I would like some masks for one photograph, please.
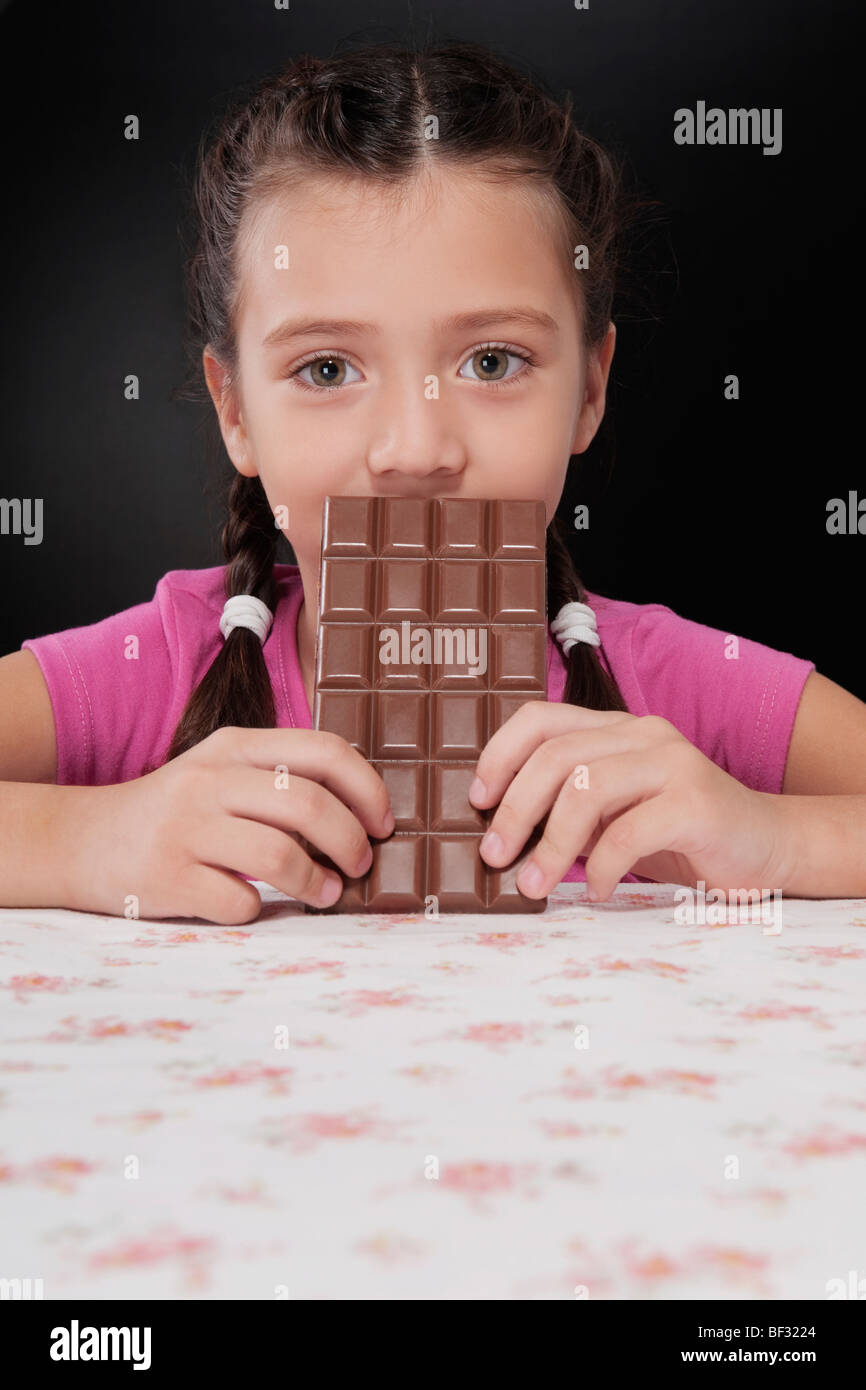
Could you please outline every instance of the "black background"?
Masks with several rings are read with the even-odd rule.
[[[288,12],[236,0],[58,5],[12,0],[0,12],[0,90],[6,211],[1,221],[4,325],[2,497],[43,497],[44,542],[25,547],[22,536],[0,536],[3,594],[0,652],[15,650],[25,638],[89,623],[148,599],[166,570],[220,564],[221,495],[206,466],[202,409],[169,397],[184,375],[180,228],[200,133],[234,91],[305,51],[325,55],[362,42],[478,40],[574,99],[577,122],[627,161],[635,188],[662,203],[634,240],[630,273],[638,293],[616,306],[618,334],[605,423],[562,500],[568,515],[578,500],[590,504],[590,531],[577,534],[576,560],[589,589],[637,603],[663,602],[684,616],[813,660],[822,672],[865,699],[862,599],[866,536],[826,534],[827,500],[855,489],[866,498],[859,375],[862,78],[843,73],[842,55],[854,54],[855,7],[791,0],[592,0],[587,12],[564,0],[482,6],[292,0]],[[764,156],[761,146],[677,146],[672,138],[676,108],[708,106],[783,108],[782,152]],[[125,374],[141,378],[141,400],[124,401]],[[141,139],[122,138],[127,113],[140,116]],[[723,399],[727,373],[740,377],[740,401]]]

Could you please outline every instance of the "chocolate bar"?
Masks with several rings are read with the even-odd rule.
[[[364,876],[349,878],[313,844],[303,842],[311,857],[335,870],[345,882],[342,896],[327,910],[305,905],[306,912],[453,912],[496,913],[544,911],[547,898],[528,898],[517,890],[515,879],[542,830],[537,826],[512,865],[493,869],[481,857],[478,846],[497,808],[478,810],[467,799],[477,760],[490,737],[526,700],[545,700],[547,651],[545,509],[542,500],[330,496],[325,499],[318,598],[313,728],[339,733],[368,759],[386,784],[396,824],[390,838],[370,841],[374,860]]]

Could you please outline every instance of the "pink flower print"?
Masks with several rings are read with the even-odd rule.
[[[95,1116],[95,1123],[120,1123],[134,1132],[141,1132],[153,1125],[160,1122],[167,1117],[167,1113],[160,1110],[142,1110],[127,1116],[119,1115]]]
[[[515,1175],[513,1166],[506,1163],[498,1163],[477,1161],[445,1165],[440,1172],[439,1182],[445,1187],[464,1192],[484,1194],[497,1191],[509,1191],[515,1186]]]
[[[697,1037],[684,1037],[676,1036],[674,1041],[685,1046],[693,1047],[696,1045],[713,1047],[725,1051],[729,1051],[733,1048],[741,1045],[743,1039],[721,1036]]]
[[[69,978],[61,976],[49,976],[35,973],[13,976],[0,987],[10,990],[19,1002],[27,1002],[30,994],[40,993],[64,994],[80,988],[115,986],[115,981],[103,978],[87,981],[77,978]]]
[[[789,1201],[788,1194],[779,1189],[773,1188],[762,1188],[756,1190],[754,1193],[748,1194],[766,1206],[772,1208],[778,1208],[786,1204]]]
[[[149,1237],[124,1240],[90,1257],[89,1267],[96,1270],[139,1267],[169,1262],[179,1261],[186,1277],[187,1286],[191,1288],[205,1288],[208,1282],[207,1267],[216,1257],[217,1242],[209,1237],[180,1236],[172,1234],[155,1234]]]
[[[410,1261],[426,1253],[430,1247],[399,1232],[381,1231],[363,1240],[356,1242],[354,1247],[359,1253],[370,1256],[384,1264],[392,1266],[402,1261]]]
[[[460,1035],[463,1041],[482,1043],[495,1046],[527,1040],[534,1030],[527,1026],[519,1023],[489,1022],[469,1026]]]
[[[767,1291],[765,1281],[760,1277],[769,1263],[769,1257],[736,1247],[701,1247],[695,1253],[694,1259],[700,1264],[711,1269],[714,1274],[722,1274],[727,1282],[738,1284],[745,1283],[764,1295]]]
[[[437,1064],[430,1063],[399,1068],[398,1073],[419,1081],[427,1083],[439,1083],[456,1074],[456,1069],[451,1068]]]
[[[76,1185],[74,1179],[97,1171],[99,1165],[77,1158],[66,1156],[57,1156],[38,1161],[34,1166],[34,1174],[39,1182],[45,1185],[57,1188],[63,1191],[74,1191]]]
[[[654,1284],[673,1277],[694,1278],[708,1269],[715,1275],[730,1276],[734,1282],[754,1282],[768,1263],[768,1257],[736,1247],[723,1247],[705,1246],[690,1250],[676,1260],[665,1252],[656,1250],[645,1253],[635,1253],[633,1240],[622,1245],[623,1260],[632,1276],[643,1283]]]
[[[605,1073],[606,1084],[615,1089],[628,1090],[648,1087],[652,1085],[650,1078],[631,1071],[622,1073],[617,1072],[615,1068],[608,1068]]]
[[[578,1138],[584,1136],[587,1132],[584,1126],[568,1121],[550,1121],[542,1120],[538,1122],[540,1126],[550,1138]]]
[[[196,1079],[194,1084],[198,1087],[222,1087],[242,1085],[262,1081],[268,1082],[268,1091],[273,1094],[285,1094],[289,1089],[288,1082],[293,1073],[294,1068],[275,1066],[267,1067],[255,1062],[231,1068],[219,1069]]]
[[[595,1095],[595,1089],[578,1069],[572,1066],[567,1066],[563,1072],[563,1080],[558,1086],[540,1091],[531,1092],[526,1096],[527,1100],[543,1096],[555,1096],[570,1100],[577,1099],[585,1099]]]
[[[736,1016],[748,1021],[779,1020],[801,1020],[811,1022],[823,1030],[832,1029],[833,1025],[828,1022],[815,1006],[792,1005],[785,1003],[769,1002],[752,1004],[738,1011]]]
[[[242,996],[246,991],[242,989],[226,989],[204,990],[193,989],[187,992],[190,998],[200,998],[211,999],[221,1003],[229,1003]]]
[[[37,974],[14,976],[2,986],[18,991],[31,990],[39,990],[47,992],[65,992],[71,987],[79,987],[83,982],[79,979],[70,979],[60,976],[48,976]]]
[[[131,1030],[127,1024],[119,1020],[97,1020],[91,1023],[89,1030],[89,1036],[99,1038],[112,1036],[127,1035]]]
[[[453,976],[476,973],[476,967],[465,963],[447,960],[433,963],[431,968]]]
[[[815,945],[787,948],[788,954],[798,961],[804,963],[815,961],[821,964],[832,964],[836,961],[841,960],[862,959],[866,955],[866,951],[851,944],[843,944],[834,946],[819,946]]]
[[[27,1165],[0,1165],[0,1181],[32,1181],[62,1192],[74,1192],[76,1188],[76,1179],[97,1171],[100,1166],[82,1159],[66,1155],[46,1157]]]
[[[715,1075],[689,1071],[669,1070],[663,1070],[657,1074],[659,1080],[663,1083],[671,1082],[677,1091],[686,1094],[702,1094],[708,1098],[715,1099],[710,1093],[711,1088],[715,1087],[718,1079]]]
[[[681,1271],[675,1262],[661,1251],[639,1257],[627,1257],[626,1263],[630,1274],[639,1281],[650,1284],[669,1278],[677,1276]]]
[[[66,1067],[58,1064],[41,1064],[30,1061],[0,1061],[0,1072],[25,1072],[37,1070],[66,1070]]]
[[[520,948],[527,947],[537,949],[545,945],[545,939],[542,935],[517,932],[479,932],[463,938],[462,944],[481,946],[510,953]]]
[[[782,1147],[799,1159],[814,1157],[828,1157],[866,1150],[866,1135],[851,1133],[829,1133],[825,1130],[817,1130],[810,1134],[794,1140]]]
[[[412,996],[409,990],[401,987],[397,987],[389,990],[361,990],[355,991],[353,997],[356,1001],[372,1007],[399,1007],[412,1002]]]
[[[305,1133],[325,1138],[354,1138],[374,1134],[376,1127],[375,1121],[368,1117],[342,1113],[334,1114],[310,1114],[302,1118],[302,1125]]]
[[[353,1016],[361,1015],[368,1009],[379,1008],[383,1009],[424,1006],[435,1002],[416,993],[408,986],[395,986],[389,989],[362,989],[344,992],[338,995],[325,995],[324,998],[335,1001],[330,1006],[333,1010]]]
[[[239,1187],[223,1186],[216,1189],[218,1195],[225,1201],[237,1203],[269,1205],[275,1205],[267,1196],[266,1191],[260,1181],[250,1181],[244,1186]]]
[[[156,1019],[142,1023],[137,1030],[147,1033],[150,1037],[158,1037],[168,1041],[175,1042],[181,1034],[191,1029],[194,1025],[186,1021],[175,1019]]]
[[[49,1033],[45,1040],[62,1042],[75,1041],[84,1038],[90,1040],[132,1036],[141,1033],[173,1042],[184,1032],[194,1027],[192,1023],[176,1019],[157,1019],[131,1024],[114,1017],[95,1019],[82,1025],[76,1016],[68,1016],[61,1020],[66,1031]]]
[[[768,1264],[768,1257],[751,1252],[736,1248],[720,1247],[722,1248],[703,1248],[697,1255],[703,1260],[724,1267],[734,1269],[761,1270]]]
[[[539,1125],[550,1138],[587,1138],[599,1135],[610,1138],[619,1136],[624,1132],[620,1126],[597,1125],[581,1125],[567,1120],[540,1120]]]
[[[46,1036],[45,1041],[56,1042],[76,1041],[84,1036],[95,1037],[103,1037],[117,1035],[126,1035],[130,1031],[127,1025],[118,1020],[108,1020],[102,1019],[93,1021],[83,1026],[76,1016],[66,1016],[60,1021],[64,1031],[56,1030]]]
[[[597,971],[610,972],[632,971],[685,981],[693,972],[687,968],[668,961],[646,958],[630,962],[621,959],[608,957],[600,957],[593,963]]]
[[[323,972],[327,978],[334,979],[343,978],[345,971],[345,963],[341,960],[310,959],[301,961],[287,963],[269,967],[263,973],[265,977],[272,978]]]
[[[743,1199],[758,1202],[769,1211],[778,1210],[784,1206],[789,1200],[788,1194],[778,1188],[759,1188],[742,1192],[710,1192],[711,1199],[721,1204],[741,1202]]]
[[[398,1138],[401,1125],[408,1122],[385,1120],[376,1115],[356,1110],[356,1111],[324,1113],[320,1112],[269,1118],[262,1123],[261,1133],[265,1143],[280,1146],[286,1144],[295,1151],[304,1152],[316,1148],[325,1140],[348,1141],[367,1138],[386,1139]]]
[[[710,1074],[670,1069],[659,1070],[645,1076],[633,1071],[619,1073],[613,1068],[608,1068],[604,1074],[606,1084],[616,1090],[627,1091],[646,1088],[655,1089],[673,1089],[681,1093],[708,1095],[708,1089],[715,1086],[717,1078]]]
[[[185,928],[167,932],[154,928],[127,944],[136,947],[161,947],[165,945],[211,944],[215,942],[240,946],[251,937],[252,933],[230,928],[216,929],[211,932]]]
[[[566,958],[562,968],[554,974],[556,977],[565,978],[589,978],[595,973],[585,962],[576,960],[573,958]]]

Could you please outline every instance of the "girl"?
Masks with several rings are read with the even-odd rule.
[[[866,705],[816,673],[812,662],[683,619],[661,604],[637,605],[586,592],[573,568],[557,512],[571,455],[586,451],[602,419],[616,332],[610,318],[623,209],[618,175],[604,149],[576,129],[569,110],[483,48],[453,43],[419,52],[386,45],[327,60],[302,58],[231,110],[200,159],[196,182],[197,242],[187,265],[192,363],[203,375],[235,473],[223,535],[226,567],[165,574],[151,600],[90,626],[28,640],[0,663],[3,901],[121,913],[133,893],[141,916],[197,916],[219,923],[250,922],[261,906],[248,874],[318,908],[335,902],[341,882],[301,849],[302,834],[351,877],[370,867],[370,839],[393,831],[386,790],[374,768],[341,738],[311,729],[322,501],[327,494],[543,498],[548,526],[549,700],[525,704],[486,744],[471,795],[477,807],[497,808],[481,851],[491,866],[512,863],[545,815],[547,824],[517,883],[529,897],[544,896],[564,877],[605,898],[621,878],[774,888],[812,897],[866,893]],[[293,544],[297,565],[274,564],[278,528]],[[278,794],[277,768],[290,771],[290,796]]]

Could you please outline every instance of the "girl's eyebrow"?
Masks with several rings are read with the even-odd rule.
[[[481,330],[497,323],[512,323],[536,328],[554,335],[559,332],[559,326],[554,318],[545,312],[528,306],[517,306],[474,310],[433,322],[437,332],[471,331]],[[344,336],[368,334],[381,337],[382,330],[379,324],[348,320],[322,320],[309,318],[283,321],[263,339],[262,347],[268,348],[282,345],[291,339],[312,336],[340,335]]]

